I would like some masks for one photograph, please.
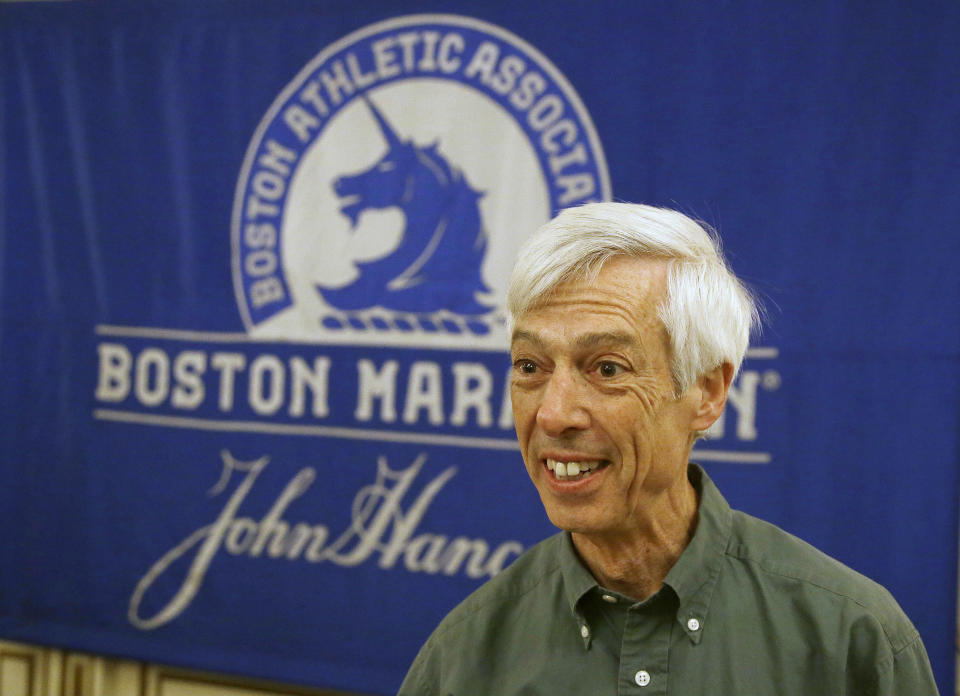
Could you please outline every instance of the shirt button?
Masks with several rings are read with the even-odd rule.
[[[602,599],[607,602],[612,604],[616,604],[618,602],[617,598],[609,594],[603,594]]]
[[[699,630],[701,626],[700,621],[696,618],[690,618],[687,622],[687,627],[690,631],[694,631],[694,632]]]
[[[647,686],[651,680],[650,674],[645,670],[638,670],[635,675],[635,681],[638,686],[643,687]]]
[[[582,638],[587,639],[590,635],[590,631],[587,625],[581,625],[580,633],[581,633]]]

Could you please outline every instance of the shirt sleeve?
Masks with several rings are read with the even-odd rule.
[[[852,626],[846,649],[847,677],[846,692],[854,696],[939,696],[929,660],[920,636],[908,619],[896,605],[891,605],[895,608],[883,615],[883,623],[874,613],[866,613],[859,616]]]
[[[422,647],[410,668],[399,689],[398,696],[432,696],[438,693],[437,688],[439,681],[438,667],[432,647],[432,640],[429,641]]]
[[[877,673],[876,690],[869,693],[879,696],[939,696],[929,659],[919,634],[913,640],[900,650],[892,654],[890,658],[877,665]]]

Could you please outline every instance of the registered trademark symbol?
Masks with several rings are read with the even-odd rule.
[[[770,391],[778,390],[781,385],[782,381],[780,373],[775,370],[766,370],[762,376],[762,385],[765,390]]]

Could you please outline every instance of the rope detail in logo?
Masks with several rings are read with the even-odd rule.
[[[324,328],[335,331],[370,332],[392,332],[397,331],[405,333],[418,332],[433,334],[485,336],[490,333],[497,319],[485,317],[466,317],[444,312],[432,314],[373,314],[369,312],[340,312],[321,317],[320,322]]]

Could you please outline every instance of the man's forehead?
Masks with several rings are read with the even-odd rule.
[[[518,319],[511,336],[511,351],[521,348],[547,352],[555,350],[581,352],[590,352],[601,350],[647,352],[657,345],[667,346],[669,341],[665,327],[655,312],[649,317],[625,319],[621,314],[612,316],[587,312],[570,312],[568,316],[533,311]]]
[[[574,303],[592,298],[602,300],[604,294],[620,297],[640,309],[652,304],[657,304],[667,290],[670,262],[666,259],[647,257],[634,257],[618,256],[606,260],[600,268],[593,272],[575,276],[561,281],[543,294],[531,309],[544,305]]]
[[[640,344],[639,336],[633,332],[623,331],[588,331],[576,333],[569,337],[569,342],[578,348],[587,349],[601,347],[631,347]],[[548,342],[548,337],[536,330],[518,326],[514,331],[511,338],[511,344],[526,342],[538,346],[542,346]]]

